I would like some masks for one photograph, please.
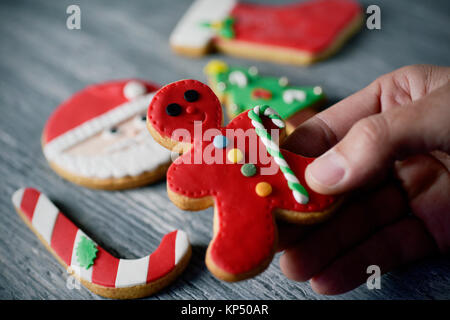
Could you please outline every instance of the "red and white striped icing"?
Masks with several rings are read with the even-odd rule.
[[[93,266],[87,269],[80,267],[76,255],[76,248],[82,236],[87,236],[82,230],[77,227],[41,192],[33,188],[23,188],[16,191],[12,197],[12,202],[16,208],[23,212],[34,228],[62,261],[84,280],[104,287],[119,288],[130,287],[150,283],[165,276],[173,270],[184,256],[189,252],[190,244],[186,233],[180,230],[176,230],[165,235],[157,249],[151,254],[139,259],[119,259],[113,256],[97,245],[98,252]]]

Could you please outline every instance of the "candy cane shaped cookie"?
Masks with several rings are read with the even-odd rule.
[[[119,259],[114,257],[89,238],[82,230],[77,227],[41,192],[32,188],[23,188],[16,191],[12,197],[13,204],[19,215],[63,266],[91,291],[99,295],[110,298],[123,299],[139,298],[153,294],[169,284],[173,280],[186,268],[191,255],[191,247],[186,233],[180,230],[176,230],[165,235],[157,249],[151,254],[139,259]]]

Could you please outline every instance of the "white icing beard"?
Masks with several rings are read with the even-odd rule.
[[[128,176],[136,176],[145,172],[154,170],[160,165],[170,161],[170,152],[155,142],[151,136],[147,131],[143,131],[135,137],[119,141],[107,147],[104,153],[97,155],[80,155],[67,152],[62,152],[54,157],[51,161],[59,167],[72,173],[83,177],[104,179],[113,178],[120,178]]]

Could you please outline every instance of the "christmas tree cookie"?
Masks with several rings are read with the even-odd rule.
[[[230,118],[234,118],[242,112],[250,109],[256,105],[265,104],[269,105],[286,121],[288,133],[301,123],[310,117],[315,114],[317,108],[323,105],[326,99],[321,86],[308,87],[292,86],[286,77],[269,77],[260,75],[257,68],[253,66],[249,68],[229,66],[224,62],[219,60],[211,60],[204,69],[208,79],[209,84],[226,108],[227,114]]]
[[[305,1],[281,5],[268,5],[238,2],[237,0],[222,0],[218,1],[204,0],[196,0],[179,22],[171,35],[170,40],[171,47],[178,53],[189,56],[202,56],[215,49],[232,55],[283,63],[288,63],[300,65],[307,64],[326,58],[336,52],[355,33],[360,29],[363,21],[363,14],[360,6],[355,0],[321,0]]]

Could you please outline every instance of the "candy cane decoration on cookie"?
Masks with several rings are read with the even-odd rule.
[[[270,134],[264,126],[260,115],[262,114],[270,118],[275,125],[279,128],[284,128],[285,126],[284,122],[276,112],[265,104],[264,106],[256,106],[248,112],[248,115],[251,120],[252,125],[253,125],[258,136],[266,147],[269,154],[274,157],[275,162],[279,165],[280,169],[283,173],[288,185],[291,190],[296,201],[301,204],[306,204],[309,200],[309,196],[307,191],[300,183],[298,179],[285,160],[279,148],[278,144],[274,142]]]
[[[16,191],[12,197],[13,205],[21,217],[58,260],[87,287],[95,293],[106,297],[126,299],[147,296],[160,290],[179,274],[186,266],[190,258],[191,248],[187,235],[182,231],[176,230],[165,235],[157,249],[151,254],[139,259],[119,259],[114,257],[90,239],[82,230],[77,227],[41,192],[32,188],[24,188]],[[82,256],[92,257],[91,263],[86,264],[80,263]],[[82,251],[86,248],[92,247],[90,252]]]

